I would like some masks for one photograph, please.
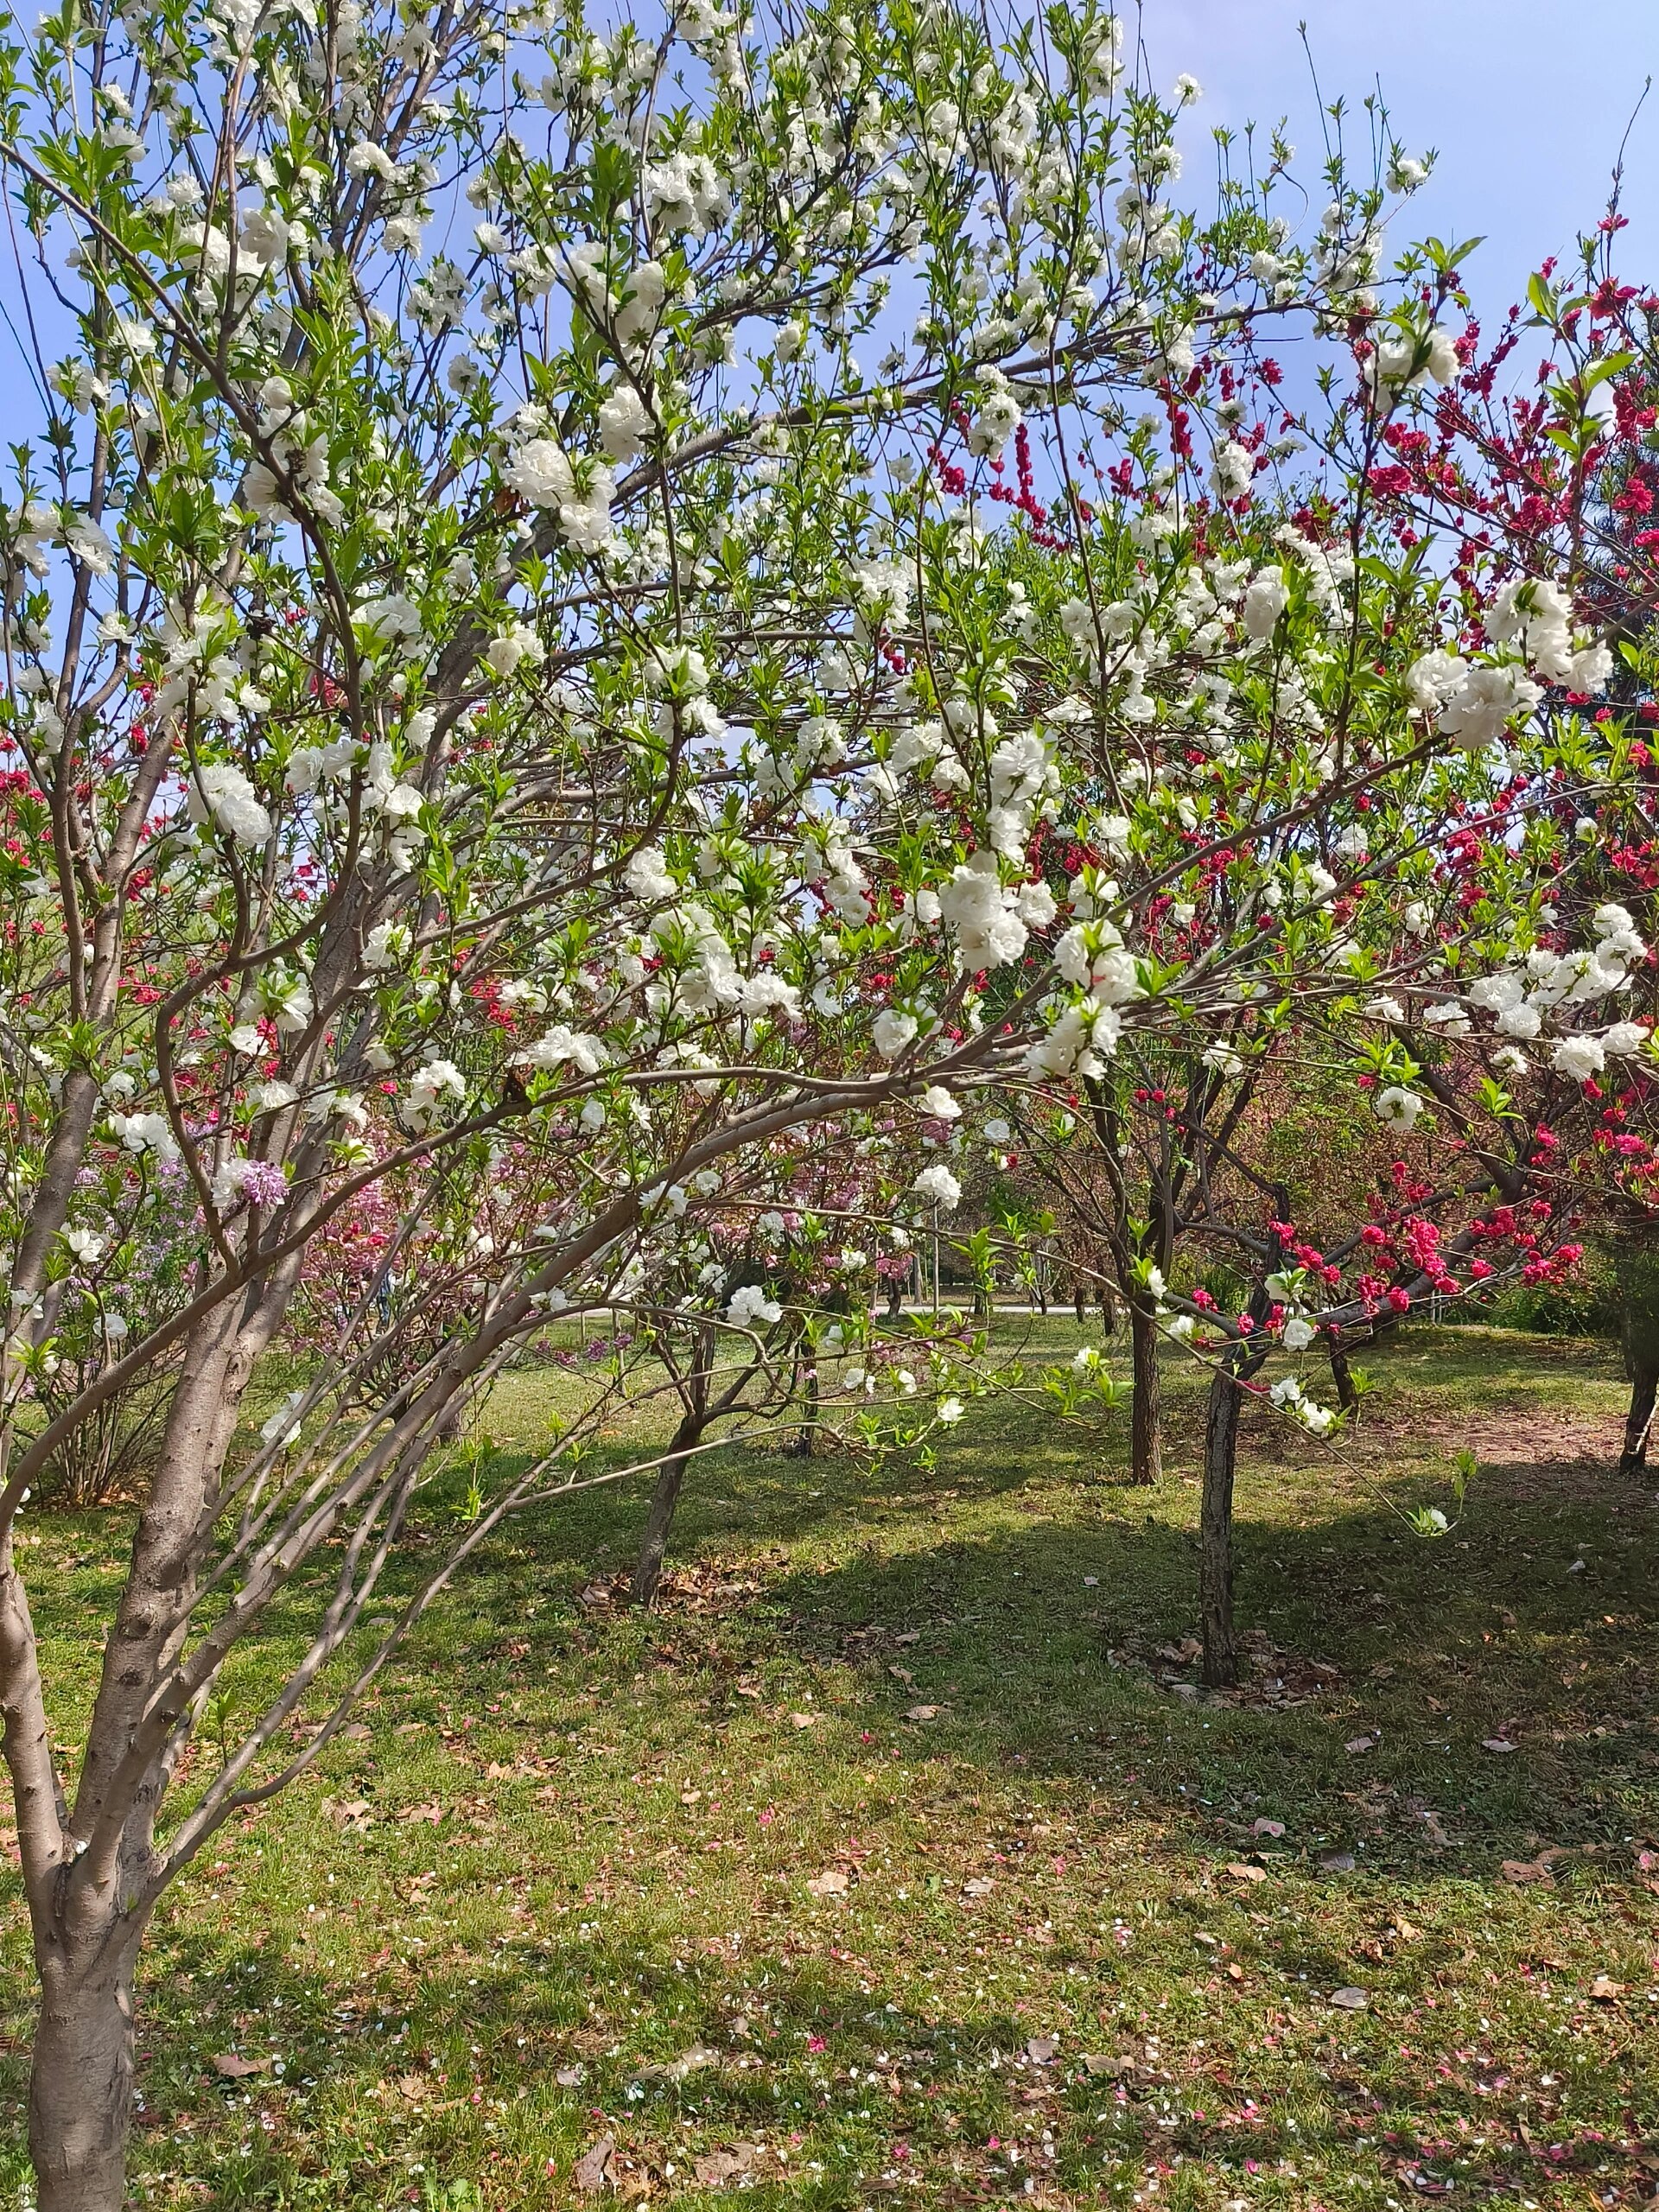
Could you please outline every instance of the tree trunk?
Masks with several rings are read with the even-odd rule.
[[[1074,1309],[1077,1323],[1080,1326],[1085,1322],[1087,1312],[1087,1285],[1080,1279],[1074,1284],[1073,1299]]]
[[[700,1440],[702,1423],[687,1419],[676,1432],[669,1456],[659,1468],[632,1587],[632,1602],[647,1611],[653,1605],[660,1582],[666,1548],[692,1446]]]
[[[1154,1321],[1136,1305],[1130,1308],[1133,1382],[1131,1415],[1131,1481],[1137,1484],[1154,1485],[1161,1479],[1161,1429],[1160,1380],[1158,1359],[1158,1332]]]
[[[1202,1677],[1211,1688],[1229,1687],[1237,1681],[1238,1663],[1232,1608],[1234,1569],[1233,1504],[1242,1382],[1262,1365],[1261,1354],[1234,1365],[1231,1357],[1224,1358],[1213,1375],[1207,1403],[1199,1538],[1201,1632],[1204,1644]]]
[[[683,1415],[658,1475],[631,1592],[632,1604],[646,1610],[653,1605],[661,1579],[664,1557],[687,1466],[709,1424],[710,1396],[716,1347],[713,1330],[706,1326],[700,1330],[693,1354],[694,1366],[686,1379]]]
[[[29,2104],[29,2139],[38,2183],[38,2212],[121,2212],[125,2201],[124,2167],[133,2091],[132,1967],[137,1948],[136,1937],[118,1951],[114,1941],[93,1952],[86,1974],[77,1977],[59,1962],[48,1961],[42,1972],[42,2002],[34,2046]]]
[[[1355,1388],[1347,1355],[1333,1339],[1329,1339],[1329,1356],[1331,1370],[1339,1406],[1345,1413],[1353,1413],[1359,1402],[1359,1395]]]
[[[804,1392],[804,1420],[794,1440],[783,1446],[784,1456],[811,1458],[815,1450],[819,1400],[819,1383],[817,1368],[815,1364],[808,1372]]]
[[[1630,1363],[1632,1390],[1630,1408],[1625,1426],[1619,1471],[1623,1474],[1635,1474],[1644,1467],[1656,1395],[1659,1391],[1659,1367],[1634,1360]]]

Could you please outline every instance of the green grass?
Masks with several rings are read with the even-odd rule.
[[[644,1506],[639,1481],[524,1516],[493,1542],[314,1776],[226,1834],[162,1910],[148,1953],[134,2188],[146,2206],[567,2205],[582,2152],[609,2135],[614,2188],[653,2202],[823,2209],[877,2206],[1395,2207],[1425,2196],[1529,2206],[1637,2204],[1659,2177],[1659,1741],[1653,1725],[1655,1498],[1611,1473],[1622,1387],[1605,1346],[1423,1330],[1377,1353],[1351,1470],[1257,1415],[1244,1427],[1239,1610],[1262,1663],[1243,1700],[1207,1701],[1171,1651],[1194,1629],[1197,1384],[1168,1370],[1169,1477],[1156,1495],[1122,1485],[1125,1413],[1101,1440],[1007,1403],[974,1408],[926,1479],[734,1449],[696,1472],[671,1554],[683,1586],[656,1618],[585,1611],[575,1592],[628,1563]],[[54,1716],[73,1744],[124,1526],[42,1518],[25,1554],[50,1667],[82,1701]],[[499,1452],[528,1452],[566,1382],[515,1376],[489,1408]],[[1482,1460],[1463,1522],[1438,1542],[1413,1535],[1401,1510],[1440,1503],[1461,1444]],[[21,2183],[25,2055],[0,2058],[10,2114],[0,2182]],[[27,2035],[26,1940],[14,1885],[5,1936],[12,2035]],[[244,1704],[292,1630],[282,1621],[232,1688]],[[425,1501],[434,1557],[461,1479]],[[224,2052],[272,2064],[235,2083],[213,2073]],[[1545,1881],[1517,1885],[1501,1871],[1553,1850]],[[1068,1316],[1041,1330],[1051,1352],[1080,1340]]]

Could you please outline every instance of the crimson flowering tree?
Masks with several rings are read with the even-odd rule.
[[[1659,294],[1624,277],[1617,263],[1623,219],[1616,200],[1569,263],[1543,264],[1490,346],[1471,321],[1459,334],[1459,372],[1433,397],[1402,383],[1364,433],[1375,442],[1368,477],[1397,538],[1441,569],[1471,646],[1524,633],[1539,640],[1531,702],[1554,740],[1547,758],[1518,766],[1508,796],[1513,808],[1547,817],[1555,827],[1551,899],[1559,925],[1603,906],[1632,907],[1645,922],[1659,879],[1659,768],[1654,756],[1659,556]],[[1651,1109],[1656,1069],[1646,1053],[1586,1054],[1579,1072],[1595,1112],[1580,1141],[1559,1152],[1558,1177],[1583,1221],[1620,1249],[1633,1283],[1650,1236],[1656,1180]],[[1626,1459],[1649,1425],[1655,1362],[1648,1332],[1630,1342],[1634,1392]],[[1509,828],[1497,809],[1464,825],[1470,882]],[[1630,968],[1623,982],[1630,1017],[1650,1029],[1656,1011],[1652,956]],[[1571,625],[1594,623],[1616,649],[1611,655],[1574,652]],[[1344,449],[1353,457],[1357,413],[1349,411]]]

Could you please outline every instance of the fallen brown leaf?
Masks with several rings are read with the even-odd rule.
[[[811,1894],[820,1897],[845,1894],[849,1887],[849,1879],[846,1872],[832,1867],[809,1879],[806,1886]]]
[[[1236,1879],[1252,1884],[1262,1882],[1268,1878],[1267,1870],[1250,1862],[1229,1862],[1224,1870],[1227,1874]]]
[[[1513,1885],[1521,1886],[1531,1885],[1554,1886],[1554,1878],[1547,1861],[1541,1859],[1529,1861],[1505,1859],[1500,1865],[1500,1878]]]
[[[754,2165],[756,2156],[754,2145],[740,2144],[730,2149],[696,2156],[693,2161],[694,2176],[699,2184],[704,2186],[719,2185],[748,2171]]]
[[[269,2063],[267,2059],[248,2060],[232,2053],[223,2053],[213,2056],[211,2063],[215,2072],[224,2078],[231,2080],[241,2080],[259,2075],[267,2070]]]
[[[1082,2063],[1090,2075],[1116,2078],[1134,2071],[1136,2063],[1133,2054],[1122,2053],[1110,2056],[1096,2054],[1084,2054]]]
[[[1624,1993],[1625,1986],[1605,1974],[1597,1974],[1592,1984],[1589,1994],[1592,2001],[1611,2003]]]
[[[674,2082],[681,2082],[720,2063],[720,2054],[710,2047],[695,2044],[677,2057],[664,2065],[660,2070],[663,2077]]]
[[[615,2149],[614,2139],[607,2135],[599,2139],[577,2162],[573,2171],[572,2180],[574,2186],[582,2193],[596,2193],[606,2186],[610,2178],[608,2168]]]
[[[325,1817],[330,1818],[347,1832],[364,1832],[372,1823],[370,1801],[361,1798],[343,1802],[327,1797],[321,1801],[320,1808]]]

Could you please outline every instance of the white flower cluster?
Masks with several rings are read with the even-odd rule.
[[[250,779],[240,770],[229,765],[213,764],[195,768],[188,785],[188,810],[190,819],[200,825],[209,821],[237,843],[255,847],[267,843],[272,834],[271,817],[258,798]]]
[[[982,850],[953,869],[950,880],[937,894],[940,918],[956,935],[959,964],[969,971],[998,968],[1015,962],[1026,949],[1031,926],[1042,926],[1056,912],[1052,893],[1043,883],[1006,887],[1001,882],[996,853]]]
[[[515,449],[501,472],[505,484],[537,509],[551,512],[564,540],[580,552],[594,556],[606,550],[613,541],[611,511],[615,488],[609,467],[594,458],[574,464],[554,438],[538,435],[528,437]]]
[[[957,1177],[941,1162],[934,1161],[918,1172],[911,1188],[915,1195],[944,1211],[953,1211],[961,1199],[962,1187]]]
[[[1001,378],[988,382],[967,434],[969,450],[978,456],[992,458],[999,457],[1021,423],[1022,411],[1017,400]]]
[[[609,1064],[609,1055],[602,1041],[591,1034],[574,1031],[563,1022],[549,1029],[539,1040],[512,1055],[514,1065],[524,1066],[535,1071],[554,1073],[569,1065],[583,1075],[594,1075]]]
[[[1438,647],[1420,657],[1407,672],[1407,690],[1414,710],[1434,720],[1437,729],[1462,749],[1478,753],[1503,738],[1510,724],[1537,704],[1543,692],[1518,661],[1471,664],[1460,655]],[[1512,580],[1497,594],[1484,626],[1495,645],[1519,652],[1538,677],[1586,695],[1603,689],[1611,671],[1611,654],[1605,643],[1573,633],[1570,599],[1549,580]]]
[[[1065,1007],[1046,1034],[1027,1047],[1024,1058],[1027,1070],[1035,1076],[1096,1076],[1103,1071],[1104,1060],[1115,1053],[1122,1037],[1122,1019],[1113,1006],[1104,1006],[1092,997]]]
[[[642,179],[648,222],[672,233],[689,232],[699,239],[727,220],[733,210],[729,188],[708,156],[680,149],[659,163],[646,164]]]
[[[1145,995],[1135,959],[1124,945],[1120,931],[1108,918],[1073,923],[1056,942],[1053,957],[1056,967],[1067,982],[1086,991],[1101,1004],[1114,1008]]]
[[[649,406],[634,385],[619,382],[598,409],[598,423],[601,444],[609,461],[624,462],[641,457],[657,427]]]
[[[128,1116],[118,1112],[111,1116],[111,1126],[116,1136],[126,1149],[138,1154],[149,1154],[163,1162],[177,1162],[181,1157],[180,1147],[166,1116],[153,1111]]]
[[[1388,399],[1401,392],[1416,390],[1431,382],[1443,387],[1456,379],[1461,365],[1455,335],[1444,327],[1435,326],[1425,333],[1395,333],[1382,340],[1365,364],[1365,378],[1370,388]]]
[[[679,885],[668,868],[663,851],[658,847],[643,847],[632,855],[622,874],[625,885],[637,898],[650,903],[658,903],[678,897]]]
[[[419,1067],[410,1079],[407,1101],[407,1117],[417,1129],[424,1129],[436,1116],[447,1098],[459,1107],[466,1103],[467,1087],[465,1077],[453,1061],[446,1058],[435,1058]]]
[[[1491,1014],[1498,1034],[1525,1042],[1539,1038],[1548,1018],[1627,989],[1633,964],[1645,958],[1647,947],[1626,908],[1611,902],[1597,909],[1592,919],[1596,938],[1592,949],[1564,954],[1535,947],[1522,967],[1504,969],[1472,981],[1465,995],[1471,1007]],[[1597,1050],[1618,1053],[1637,1050],[1645,1034],[1636,1024],[1620,1023],[1606,1033],[1615,1043],[1601,1042]]]
[[[781,1318],[782,1307],[779,1301],[767,1296],[764,1289],[757,1286],[745,1285],[734,1291],[727,1305],[726,1319],[732,1326],[746,1329],[774,1324]]]
[[[1496,643],[1517,646],[1532,667],[1549,681],[1586,694],[1602,689],[1611,672],[1612,658],[1604,641],[1574,639],[1571,601],[1559,586],[1547,579],[1513,581],[1501,588],[1486,618],[1485,628]]]
[[[662,265],[654,260],[643,261],[621,278],[620,289],[611,289],[603,269],[604,250],[597,242],[588,241],[564,251],[559,264],[568,287],[597,322],[607,328],[629,355],[642,355],[648,346],[667,297],[667,279]]]
[[[1333,1410],[1321,1407],[1306,1396],[1300,1382],[1296,1377],[1287,1376],[1273,1384],[1269,1393],[1270,1401],[1275,1407],[1289,1414],[1316,1436],[1323,1436],[1332,1427],[1337,1417]]]

